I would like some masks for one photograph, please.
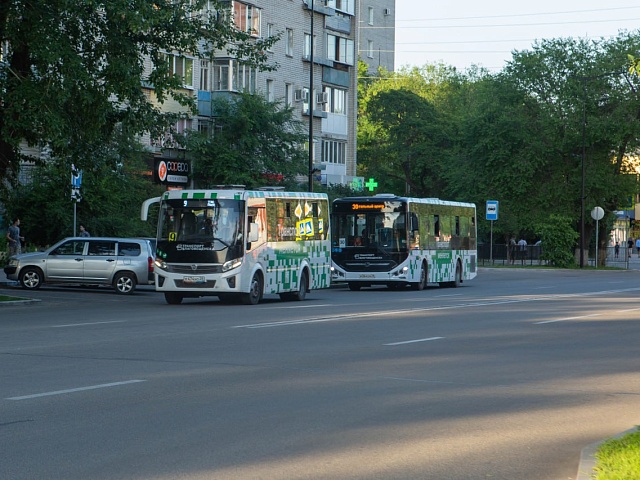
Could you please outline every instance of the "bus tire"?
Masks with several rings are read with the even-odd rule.
[[[351,282],[348,283],[348,288],[352,291],[358,291],[361,289],[361,285],[357,283]]]
[[[263,292],[263,285],[262,276],[257,271],[253,276],[251,281],[249,293],[243,293],[241,297],[242,303],[246,305],[255,305],[259,303],[262,298]]]
[[[303,270],[300,277],[299,290],[297,291],[280,293],[279,295],[281,300],[286,301],[304,301],[309,290],[309,284],[307,271]]]
[[[454,280],[449,282],[442,282],[441,285],[442,286],[450,288],[456,288],[460,286],[462,282],[462,270],[460,262],[457,262],[456,265]]]
[[[165,298],[166,303],[173,305],[177,305],[182,303],[183,299],[183,297],[181,294],[173,292],[165,292],[164,296]]]
[[[414,290],[421,291],[425,289],[427,285],[427,272],[426,265],[422,264],[420,271],[420,278],[418,282],[411,283],[411,288]]]

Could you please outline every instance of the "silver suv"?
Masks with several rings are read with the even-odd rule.
[[[43,252],[25,253],[11,257],[4,271],[9,279],[19,281],[22,287],[28,289],[38,289],[43,283],[68,284],[110,285],[120,294],[128,294],[133,292],[137,284],[154,284],[153,261],[155,254],[151,242],[147,239],[98,237],[80,238],[74,237],[64,239]]]

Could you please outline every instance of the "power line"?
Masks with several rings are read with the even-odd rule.
[[[393,29],[397,30],[416,29],[427,29],[431,30],[436,29],[469,28],[486,28],[509,27],[525,27],[551,25],[569,25],[576,24],[626,22],[638,21],[640,18],[625,18],[623,19],[607,19],[585,20],[550,22],[521,23],[505,24],[490,24],[468,25],[433,25],[426,26],[422,25],[398,27],[394,26],[364,26],[359,28],[362,30],[380,30]]]
[[[479,16],[459,17],[446,17],[422,19],[407,19],[405,20],[396,18],[396,21],[412,22],[421,21],[432,21],[455,20],[483,19],[496,18],[509,18],[514,17],[537,16],[572,14],[581,13],[602,12],[618,10],[640,9],[640,6],[634,6],[630,7],[617,7],[601,9],[576,10],[568,11],[533,13],[512,14]]]

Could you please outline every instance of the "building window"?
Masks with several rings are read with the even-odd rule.
[[[288,28],[287,27],[286,32],[285,54],[289,56],[293,56],[293,47],[294,45],[293,30]]]
[[[274,102],[274,81],[270,79],[267,79],[266,82],[266,93],[265,91],[266,96],[266,100],[270,102]]]
[[[285,86],[285,93],[284,100],[285,106],[290,107],[292,106],[293,102],[293,97],[292,99],[293,92],[293,88],[292,84],[286,83]]]
[[[274,24],[269,23],[266,27],[266,39],[270,39],[274,34]],[[273,50],[272,46],[270,46],[267,51],[273,51]]]
[[[347,92],[346,90],[330,87],[324,87],[323,90],[327,95],[327,102],[324,106],[324,111],[340,115],[346,115],[347,96]]]
[[[354,64],[354,40],[327,34],[327,58],[334,61],[350,65]]]
[[[321,162],[326,163],[342,165],[346,165],[346,142],[343,141],[327,140],[322,139],[322,145]]]
[[[355,0],[327,0],[327,6],[328,6],[342,12],[352,15],[354,15],[355,9]]]
[[[369,58],[373,58],[374,56],[374,49],[373,42],[372,40],[368,40],[367,43],[367,57]]]
[[[214,60],[213,75],[213,91],[243,91],[249,93],[255,93],[256,87],[256,69],[231,59]]]
[[[374,25],[374,8],[370,6],[369,8],[368,6],[368,24],[370,25]]]
[[[252,36],[259,37],[261,34],[261,30],[260,26],[261,22],[261,9],[258,8],[252,5],[248,5],[237,1],[233,1],[233,18],[235,26],[238,30],[248,33]]]
[[[208,91],[210,87],[210,78],[209,61],[205,60],[200,60],[200,90]]]
[[[193,88],[193,59],[191,58],[169,54],[164,54],[169,67],[169,73],[172,75],[181,76],[183,85],[186,88]]]
[[[305,32],[304,37],[304,44],[303,57],[306,59],[310,59],[311,45],[311,35]],[[313,51],[315,57],[316,50],[317,38],[314,34],[314,40]]]

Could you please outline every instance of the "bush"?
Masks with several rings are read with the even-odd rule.
[[[562,268],[567,268],[575,266],[575,258],[573,252],[575,245],[579,235],[572,227],[573,222],[571,218],[560,215],[552,214],[549,218],[548,222],[542,223],[536,227],[542,241],[542,250],[541,259],[549,261],[551,265]]]

